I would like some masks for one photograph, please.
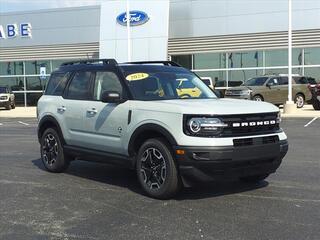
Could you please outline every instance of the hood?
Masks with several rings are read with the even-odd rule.
[[[264,113],[271,112],[278,112],[279,108],[270,103],[245,100],[243,100],[222,98],[220,99],[189,99],[154,101],[136,101],[135,108],[139,109],[156,111],[163,112],[168,112],[184,114],[204,114],[221,115],[244,114]]]

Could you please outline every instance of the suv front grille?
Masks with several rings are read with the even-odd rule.
[[[230,96],[234,95],[238,96],[242,94],[242,90],[227,90],[225,95],[230,95]]]
[[[279,123],[277,119],[278,113],[273,113],[252,114],[240,115],[236,115],[224,116],[221,118],[224,123],[228,125],[228,126],[224,128],[220,136],[221,137],[228,137],[245,136],[263,134],[267,134],[277,132],[280,130]]]
[[[276,136],[271,136],[255,138],[251,138],[235,139],[233,141],[235,147],[247,146],[256,145],[270,144],[279,142],[279,138],[276,134]]]

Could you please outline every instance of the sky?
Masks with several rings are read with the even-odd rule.
[[[50,8],[71,7],[83,6],[92,5],[99,5],[99,3],[105,0],[0,0],[0,12],[7,12],[26,11],[31,10],[46,9]]]

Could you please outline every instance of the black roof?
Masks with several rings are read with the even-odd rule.
[[[122,71],[161,71],[174,72],[179,71],[181,72],[188,71],[175,62],[169,61],[154,61],[132,62],[122,63],[118,64],[115,59],[87,59],[83,60],[73,61],[62,63],[59,68],[54,71],[61,71],[65,72],[68,71],[91,70],[102,70],[119,67]]]

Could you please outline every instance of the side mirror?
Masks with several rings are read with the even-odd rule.
[[[123,102],[120,96],[120,93],[115,91],[104,91],[101,96],[101,101],[105,103],[119,103]]]

